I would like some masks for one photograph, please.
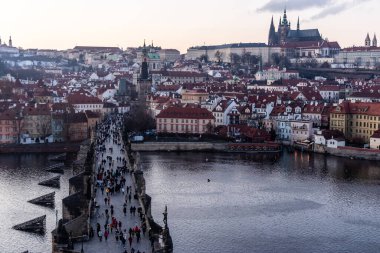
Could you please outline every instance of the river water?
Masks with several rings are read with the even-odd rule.
[[[373,253],[380,252],[380,163],[297,153],[289,154],[285,152],[280,158],[230,154],[174,153],[149,153],[141,155],[146,181],[147,193],[152,196],[152,212],[157,222],[162,224],[162,213],[166,204],[168,205],[168,222],[173,238],[175,253],[245,252],[250,253],[296,252]],[[55,210],[30,204],[26,201],[56,190],[56,208],[61,218],[61,199],[68,195],[68,178],[73,175],[68,169],[61,177],[61,189],[58,190],[38,185],[39,182],[57,175],[43,170],[49,163],[46,155],[0,155],[0,253],[9,253],[27,251],[34,252],[51,252],[51,231],[55,226]],[[11,226],[45,214],[47,215],[47,232],[45,236],[40,236],[13,230]]]
[[[304,154],[297,152],[290,154],[286,153],[278,160],[272,157],[228,154],[174,153],[148,154],[142,155],[143,169],[145,174],[147,193],[152,196],[152,215],[162,225],[162,212],[168,204],[168,222],[174,244],[174,252],[182,253],[237,252],[257,253],[290,252],[358,253],[362,252],[375,253],[380,251],[380,164],[375,162],[351,160],[329,156]]]
[[[68,195],[68,180],[72,175],[71,170],[66,170],[64,175],[61,176],[61,189],[56,189],[38,185],[39,182],[58,175],[56,174],[44,171],[47,166],[52,164],[46,155],[0,155],[0,236],[0,252],[5,253],[22,252],[28,250],[33,253],[38,252],[44,253],[51,252],[51,231],[55,228],[56,220],[56,213],[54,209],[58,210],[58,217],[62,217],[61,212],[62,208],[61,199]],[[11,228],[17,224],[24,222],[42,215],[46,215],[46,223],[47,233],[44,235],[38,235],[15,230]],[[27,202],[27,201],[48,193],[56,192],[55,198],[56,206],[55,209],[35,205]]]

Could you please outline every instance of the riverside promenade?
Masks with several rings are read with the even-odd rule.
[[[138,200],[134,198],[135,189],[129,166],[131,166],[122,159],[127,159],[122,138],[121,137],[116,123],[112,122],[108,127],[105,140],[101,151],[97,151],[95,161],[95,174],[99,172],[102,168],[106,171],[108,170],[111,174],[115,173],[116,169],[126,165],[127,169],[126,173],[122,173],[121,177],[125,179],[124,192],[122,190],[108,193],[109,197],[109,204],[107,200],[107,187],[98,185],[95,189],[96,210],[90,222],[93,234],[88,241],[83,242],[83,252],[88,252],[93,253],[97,252],[108,253],[139,252],[144,253],[153,252],[147,231],[144,235],[141,229],[141,238],[137,243],[137,237],[132,235],[132,244],[129,243],[129,230],[136,227],[141,228],[141,220],[137,211],[134,214],[131,213],[131,207],[138,209],[140,205]],[[115,227],[111,230],[109,225],[113,217],[117,219],[119,231],[123,232],[123,237],[126,239],[124,245],[120,239],[120,235],[116,239]],[[107,223],[107,216],[106,209],[111,214],[111,206],[113,206],[113,214],[109,218]],[[130,194],[131,198],[127,198],[126,213],[123,212],[126,197]],[[97,228],[100,224],[101,238],[97,235]],[[106,241],[104,233],[107,229],[110,232]],[[127,195],[127,186],[131,189]],[[80,243],[77,248],[81,248]],[[107,162],[103,163],[106,158]]]

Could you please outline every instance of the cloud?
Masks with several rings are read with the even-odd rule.
[[[375,0],[270,0],[266,4],[256,11],[263,12],[276,12],[283,11],[286,6],[286,10],[295,10],[297,11],[311,9],[313,9],[318,12],[312,16],[308,21],[324,18],[328,16],[335,15],[363,4],[374,1]]]
[[[311,20],[320,19],[327,17],[327,16],[336,15],[349,9],[351,9],[368,2],[373,1],[371,0],[352,0],[350,1],[346,1],[339,3],[335,3],[334,5],[323,8],[320,12],[315,15],[311,17]]]
[[[350,8],[350,6],[347,2],[343,2],[345,3],[336,4],[330,7],[326,8],[325,8],[317,14],[311,17],[311,20],[320,19],[324,18],[331,15],[335,15],[346,10],[346,9]]]
[[[260,12],[265,11],[272,12],[283,11],[285,7],[289,10],[303,10],[313,8],[322,8],[333,3],[333,0],[291,0],[287,1],[281,0],[270,0],[269,2],[262,7],[257,10]]]

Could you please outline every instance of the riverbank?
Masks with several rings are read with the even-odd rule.
[[[278,153],[282,150],[282,146],[290,147],[290,149],[298,149],[304,152],[308,152],[324,154],[352,159],[379,161],[380,159],[380,150],[367,149],[350,147],[328,148],[322,145],[316,145],[316,144],[307,146],[266,143],[253,144],[247,143],[227,143],[199,142],[144,142],[142,143],[131,143],[131,151],[136,152],[205,152],[248,153]]]
[[[348,147],[339,147],[337,148],[327,148],[327,153],[331,155],[348,158],[353,159],[370,160],[375,161],[379,161],[380,159],[380,151],[378,150],[364,149],[360,148]]]
[[[375,161],[379,161],[380,159],[380,150],[369,149],[350,147],[349,146],[334,148],[329,148],[322,145],[314,144],[313,150],[309,150],[312,152],[324,154],[352,159],[366,160]]]
[[[0,145],[0,153],[34,153],[67,153],[65,152],[74,153],[79,152],[80,148],[80,144],[76,143],[44,143],[42,144],[24,144],[26,145],[18,144],[8,144]]]
[[[273,143],[231,143],[225,142],[221,143],[205,142],[145,142],[143,143],[131,143],[131,150],[135,152],[165,152],[169,151],[188,152],[230,152],[253,153],[264,153],[281,152],[281,145]]]

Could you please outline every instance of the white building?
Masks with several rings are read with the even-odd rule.
[[[288,70],[285,68],[281,70],[277,67],[272,66],[261,71],[258,71],[255,75],[256,80],[260,81],[265,80],[267,80],[274,81],[282,79],[298,79],[299,77],[299,72],[297,71],[292,71]]]
[[[167,62],[172,63],[180,59],[180,52],[178,50],[174,49],[161,49],[158,53],[162,62]]]
[[[215,118],[215,126],[228,125],[229,123],[229,119],[228,115],[237,104],[234,100],[223,100],[216,106],[212,112],[212,113]]]
[[[312,133],[312,122],[308,121],[290,121],[291,133],[291,140],[292,142],[299,141],[303,141],[307,140],[311,137]]]
[[[333,148],[344,147],[345,145],[345,140],[342,138],[333,138],[328,140],[327,141],[327,147],[329,148]]]
[[[353,47],[349,48],[346,48],[340,51],[340,53],[335,56],[335,61],[336,66],[331,66],[339,68],[344,67],[351,67],[349,66],[360,68],[373,68],[379,66],[380,62],[380,47]]]
[[[379,150],[380,148],[380,131],[378,130],[379,131],[375,131],[374,133],[370,138],[370,149],[375,149]]]
[[[338,102],[339,100],[339,95],[340,87],[337,85],[324,85],[318,88],[320,94],[323,99],[323,100],[331,102]]]
[[[270,63],[271,61],[272,54],[276,53],[281,54],[281,47],[270,47],[263,43],[236,43],[234,44],[216,45],[210,46],[206,46],[192,47],[188,49],[185,58],[187,60],[193,60],[200,59],[202,55],[207,55],[208,59],[211,61],[217,62],[216,52],[220,51],[219,52],[221,55],[221,61],[231,63],[231,54],[243,55],[245,53],[249,53],[258,57],[262,58],[262,64]]]

